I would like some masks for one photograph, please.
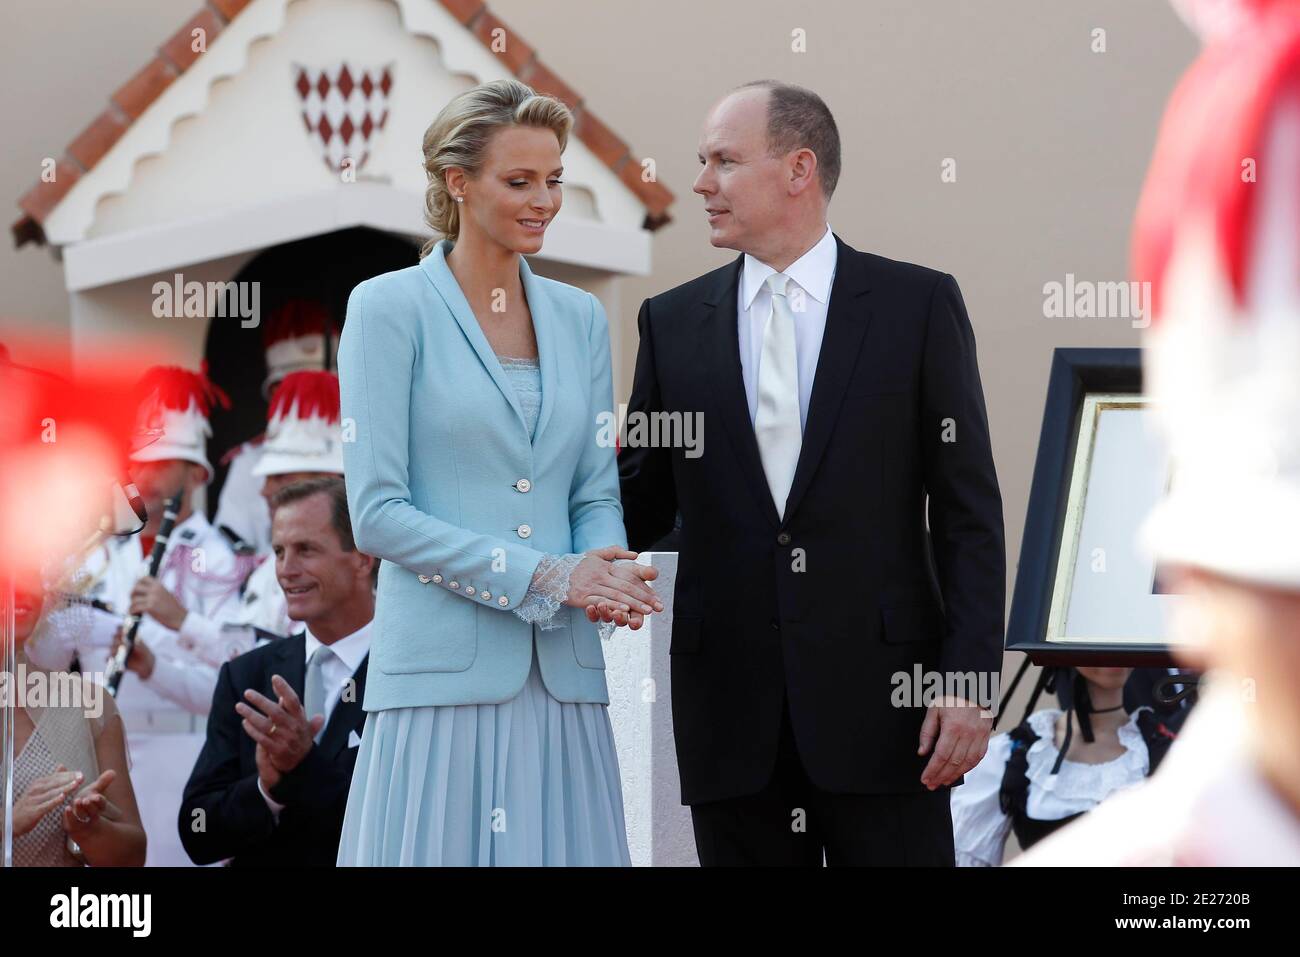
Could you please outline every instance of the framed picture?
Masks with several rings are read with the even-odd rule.
[[[1150,403],[1142,393],[1140,349],[1079,349],[1069,348],[1054,353],[1007,635],[1007,650],[1026,652],[1036,665],[1160,666],[1172,664],[1166,628],[1171,603],[1178,602],[1153,560],[1137,547],[1137,532],[1144,518],[1169,488],[1172,467],[1152,428]]]

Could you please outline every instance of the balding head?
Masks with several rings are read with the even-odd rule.
[[[839,135],[826,104],[811,91],[774,81],[755,81],[730,92],[713,106],[704,122],[699,145],[700,172],[693,189],[704,197],[713,245],[740,250],[772,264],[782,258],[786,244],[801,246],[809,235],[815,241],[824,231],[826,206],[838,180],[840,161]]]

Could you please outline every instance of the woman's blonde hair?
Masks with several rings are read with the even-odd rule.
[[[455,240],[460,232],[459,207],[447,189],[445,172],[452,167],[461,168],[471,177],[480,170],[491,138],[503,128],[520,125],[550,129],[554,132],[563,152],[574,121],[572,113],[562,102],[550,96],[538,94],[526,84],[514,79],[503,79],[482,84],[456,96],[445,106],[425,132],[423,143],[424,165],[428,180],[425,196],[425,223],[441,236],[431,237],[420,250],[421,259],[428,255],[440,238]]]

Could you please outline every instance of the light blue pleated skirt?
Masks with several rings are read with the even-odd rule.
[[[367,718],[349,794],[338,856],[339,866],[630,866],[618,762],[606,704],[564,703],[552,698],[542,682],[534,644],[532,667],[520,693],[507,703],[403,708],[372,712]]]

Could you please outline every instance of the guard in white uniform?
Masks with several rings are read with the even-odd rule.
[[[221,626],[239,610],[239,588],[251,570],[251,562],[236,556],[227,539],[193,508],[194,498],[212,474],[204,452],[211,404],[225,396],[201,374],[171,367],[151,369],[141,386],[147,397],[141,419],[152,419],[160,437],[131,454],[131,473],[149,511],[149,522],[138,536],[111,538],[88,557],[80,572],[77,590],[95,605],[88,626],[84,608],[68,609],[67,617],[76,627],[49,627],[44,641],[28,650],[34,662],[45,668],[67,668],[75,658],[86,676],[101,679],[126,617],[134,611],[142,615],[135,652],[118,690],[117,703],[126,725],[132,779],[148,840],[148,865],[189,865],[176,829],[183,788],[204,741],[205,719],[225,652],[220,643]],[[163,501],[184,489],[179,518],[167,542],[157,577],[148,578],[149,556],[161,518]]]
[[[1170,492],[1144,524],[1142,540],[1183,593],[1170,631],[1182,641],[1174,650],[1190,666],[1209,670],[1208,687],[1154,777],[1036,846],[1016,864],[1162,864],[1264,866],[1300,866],[1300,590],[1300,183],[1300,61],[1292,53],[1300,44],[1300,9],[1291,2],[1185,0],[1179,6],[1205,34],[1206,48],[1171,99],[1138,212],[1134,238],[1135,279],[1151,282],[1155,310],[1144,351],[1145,384],[1174,466]]]
[[[262,394],[269,399],[284,378],[294,372],[328,370],[336,367],[339,327],[323,303],[293,298],[269,313],[262,326],[267,372]],[[263,452],[265,436],[258,436],[232,449],[223,456],[222,463],[229,466],[220,494],[214,524],[219,528],[226,528],[259,555],[270,550],[270,513],[262,489],[262,474],[255,471]]]
[[[301,371],[288,374],[275,390],[270,405],[266,437],[251,476],[260,484],[259,495],[266,502],[277,490],[295,481],[343,474],[338,378],[332,371]],[[276,559],[268,547],[244,586],[238,611],[232,616],[235,622],[283,637],[302,629],[299,624],[289,620],[285,598],[276,576]],[[227,659],[250,649],[255,637],[246,630],[225,629],[222,640],[212,646],[221,648]],[[205,627],[214,634],[219,630],[214,622]]]

